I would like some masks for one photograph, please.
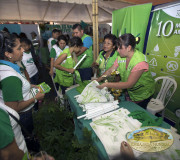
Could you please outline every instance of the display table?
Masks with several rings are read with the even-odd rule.
[[[79,106],[74,97],[75,96],[79,94],[76,90],[76,88],[74,88],[72,89],[67,91],[66,94],[68,98],[68,100],[70,104],[71,109],[75,114],[74,122],[75,124],[75,130],[74,132],[77,137],[80,143],[83,139],[83,128],[85,127],[90,131],[92,132],[92,138],[93,142],[97,149],[99,157],[99,159],[106,160],[108,160],[109,159],[107,154],[105,150],[103,145],[91,127],[90,124],[92,121],[90,120],[84,120],[83,118],[81,119],[77,119],[77,117],[83,115],[84,113],[80,107]],[[136,104],[128,101],[124,101],[122,100],[119,105],[121,109],[121,107],[125,108],[131,112],[139,110],[139,111],[143,111],[147,112],[148,115],[154,119],[157,117],[153,115],[142,108]],[[163,122],[161,126],[159,126],[167,129],[170,129],[171,127],[170,125],[164,122]]]

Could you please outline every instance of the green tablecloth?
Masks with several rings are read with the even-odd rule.
[[[87,120],[74,118],[75,127],[75,131],[74,132],[80,142],[83,140],[83,135],[82,130],[85,126],[88,130],[92,131],[92,137],[94,144],[96,147],[98,151],[99,159],[106,160],[108,160],[109,159],[107,154],[105,150],[103,145],[91,127],[90,124],[92,122],[91,120]],[[70,105],[70,106],[72,110],[75,114],[77,117],[82,115],[85,114],[79,106],[77,102],[73,97],[79,94],[76,90],[75,88],[66,92],[66,94],[68,98]],[[156,117],[142,108],[136,104],[128,101],[124,101],[122,100],[119,105],[121,109],[121,107],[125,108],[131,112],[136,111],[146,111],[148,115],[154,119],[156,118]],[[167,128],[165,129],[170,129],[171,126],[165,122],[164,121],[160,127]]]

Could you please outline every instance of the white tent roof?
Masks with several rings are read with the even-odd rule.
[[[74,23],[79,22],[82,20],[87,23],[92,23],[92,0],[0,0],[0,20],[3,21],[30,21],[47,22],[51,22],[70,23]],[[112,12],[113,10],[123,8],[131,5],[133,5],[125,2],[108,1],[98,0],[99,12],[98,19],[99,23],[111,22],[112,16]]]

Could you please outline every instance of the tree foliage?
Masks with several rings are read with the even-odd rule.
[[[89,129],[84,128],[83,131],[84,140],[80,144],[77,139],[74,135],[74,130],[73,113],[68,110],[62,106],[61,107],[58,105],[54,103],[48,103],[50,104],[45,103],[47,104],[43,104],[38,112],[33,114],[35,129],[35,131],[40,142],[41,146],[41,150],[45,151],[49,154],[55,157],[56,160],[94,160],[98,159],[97,156],[97,151],[93,144],[91,137],[91,132],[87,130]]]

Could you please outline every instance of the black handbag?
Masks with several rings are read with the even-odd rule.
[[[29,133],[27,130],[15,116],[8,112],[9,115],[20,125],[22,130],[27,136],[28,137],[25,137],[26,144],[29,151],[29,152],[33,151],[31,152],[39,152],[40,150],[40,145],[39,141],[34,135]]]

